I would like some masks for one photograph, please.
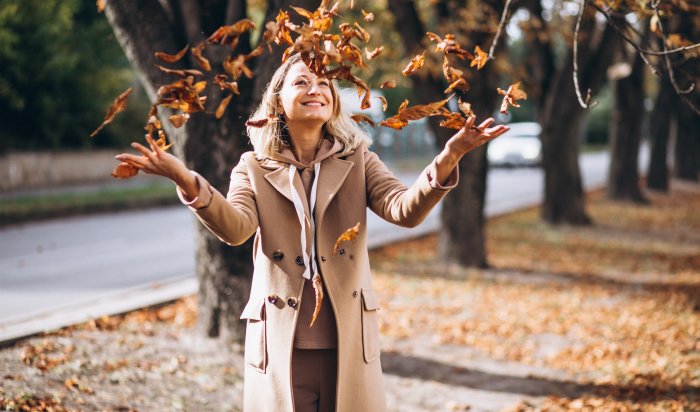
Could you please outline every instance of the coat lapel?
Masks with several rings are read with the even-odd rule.
[[[322,162],[318,183],[315,211],[315,220],[319,225],[327,207],[344,182],[354,164],[353,162],[341,159],[331,156]]]
[[[277,169],[264,175],[267,181],[281,194],[291,202],[292,202],[291,189],[290,189],[288,173],[288,168],[280,165]]]

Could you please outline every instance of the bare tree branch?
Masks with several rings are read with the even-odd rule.
[[[664,58],[671,82],[674,88],[679,95],[685,95],[690,93],[694,88],[694,82],[686,89],[682,90],[678,84],[675,78],[675,74],[668,54],[664,54]],[[651,5],[655,15],[658,20],[658,26],[661,33],[662,39],[662,46],[665,52],[667,51],[666,41],[667,37],[658,11],[658,7],[661,1],[661,0],[656,1],[652,0]]]
[[[585,101],[582,97],[578,79],[578,37],[581,23],[587,1],[588,0],[581,0],[580,9],[575,28],[573,48],[573,80],[578,101],[582,108],[586,109],[594,107],[598,103],[594,101],[591,104],[591,89],[588,89]]]
[[[498,26],[496,34],[493,40],[489,51],[488,58],[489,60],[493,60],[494,56],[493,54],[497,45],[500,35],[506,22],[506,20],[511,1],[512,0],[507,0],[504,7],[502,14],[501,19]]]

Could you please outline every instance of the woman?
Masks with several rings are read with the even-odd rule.
[[[448,141],[445,148],[409,189],[396,179],[374,153],[368,151],[369,138],[342,110],[335,84],[327,79],[315,76],[297,55],[288,59],[274,74],[252,119],[271,119],[262,127],[249,127],[248,132],[255,150],[244,154],[232,172],[229,191],[226,198],[174,156],[161,150],[149,137],[150,149],[137,143],[131,144],[145,156],[123,154],[116,157],[148,173],[161,175],[175,181],[180,198],[209,230],[229,245],[239,245],[255,233],[253,282],[250,297],[241,317],[246,320],[244,407],[246,411],[384,411],[385,405],[381,371],[376,297],[372,287],[366,243],[366,207],[388,221],[408,227],[418,225],[434,206],[457,182],[457,162],[467,152],[506,131],[506,126],[490,127],[494,119],[488,119],[477,129],[472,127],[473,119]],[[362,223],[357,240],[332,253],[337,236],[358,222]],[[316,302],[312,281],[320,278],[324,293],[318,316],[311,327]]]

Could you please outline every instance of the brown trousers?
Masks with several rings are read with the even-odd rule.
[[[337,349],[300,349],[294,348],[292,356],[292,382],[295,412],[335,412],[337,372]]]

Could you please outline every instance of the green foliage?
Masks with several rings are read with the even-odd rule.
[[[131,110],[122,115],[118,124],[112,125],[94,140],[87,136],[101,121],[108,106],[117,95],[135,82],[133,74],[104,16],[98,14],[94,0],[0,0],[0,75],[0,152],[11,150],[52,150],[62,148],[97,147],[122,145],[135,137],[126,135],[126,130],[138,130],[147,104],[144,94],[135,93],[130,102]]]

